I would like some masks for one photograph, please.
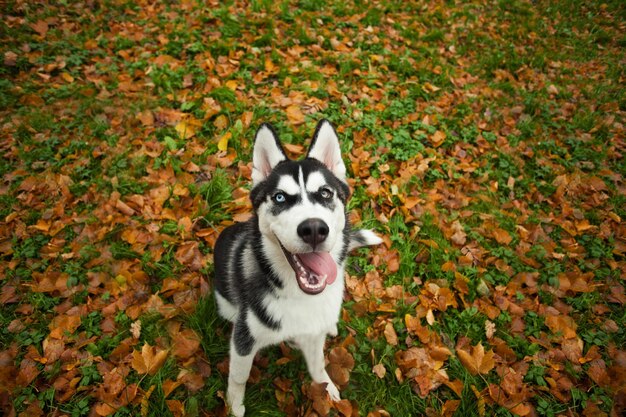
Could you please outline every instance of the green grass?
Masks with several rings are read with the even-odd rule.
[[[168,416],[183,408],[189,416],[223,415],[230,324],[218,318],[211,290],[212,246],[217,232],[247,209],[232,201],[246,195],[254,129],[262,122],[273,123],[285,143],[306,145],[319,118],[334,122],[353,183],[350,208],[363,226],[387,235],[391,246],[359,250],[348,260],[348,273],[358,281],[382,286],[379,292],[347,292],[338,337],[328,341],[328,349],[345,343],[356,364],[342,393],[364,417],[381,409],[392,415],[483,415],[509,416],[510,404],[489,397],[489,384],[499,385],[514,368],[529,397],[518,400],[540,417],[589,412],[618,413],[616,395],[624,370],[619,358],[626,342],[623,294],[625,197],[624,131],[626,104],[623,63],[625,6],[619,1],[510,1],[436,4],[427,2],[334,2],[257,0],[244,7],[238,3],[156,2],[147,6],[134,1],[6,3],[0,25],[0,277],[0,377],[10,382],[0,387],[0,408],[8,414],[89,416],[101,402],[106,372],[115,368],[140,387],[136,399],[115,411],[114,416]],[[246,401],[250,415],[300,415],[313,406],[305,391],[311,382],[298,352],[289,363],[278,362],[284,353],[276,346],[259,355]],[[168,351],[174,342],[173,327],[197,333],[201,346],[188,358],[169,357],[155,375],[140,375],[132,366],[132,353],[147,343]],[[396,353],[414,348],[452,353],[441,365],[451,381],[420,395],[418,378],[425,369],[402,370]],[[456,352],[480,344],[497,355],[493,370],[472,376]],[[66,316],[80,318],[72,329],[55,332],[50,323],[62,323]],[[196,124],[194,134],[184,138],[175,127],[182,119]],[[558,313],[577,326],[556,327],[549,316]],[[292,381],[290,392],[277,394],[276,377]],[[296,105],[306,116],[296,125],[286,111]],[[218,139],[230,132],[228,153],[218,152]],[[390,323],[399,339],[391,346],[384,332]],[[198,387],[182,379],[187,372],[201,376]],[[420,331],[407,327],[407,316],[420,322]],[[387,373],[380,379],[371,369],[383,364]],[[573,330],[576,348],[561,336]],[[171,380],[182,384],[166,395]],[[484,330],[492,322],[495,327],[493,338]],[[140,402],[152,390],[146,407]]]

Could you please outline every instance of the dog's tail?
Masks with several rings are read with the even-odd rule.
[[[349,251],[361,247],[380,244],[384,241],[371,230],[365,229],[356,229],[350,231],[350,238],[348,248]]]

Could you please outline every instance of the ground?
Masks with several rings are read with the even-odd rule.
[[[337,336],[327,342],[328,369],[345,399],[332,404],[321,387],[311,384],[300,354],[286,345],[266,350],[256,360],[245,401],[250,416],[620,416],[626,405],[626,196],[625,129],[626,7],[623,2],[545,1],[267,1],[7,1],[3,2],[0,38],[0,407],[6,416],[224,416],[229,325],[217,318],[211,288],[213,242],[222,227],[249,217],[251,143],[257,126],[272,122],[293,156],[303,155],[317,121],[327,117],[337,128],[353,191],[349,214],[356,225],[375,229],[386,241],[380,247],[358,250],[349,260],[345,301]]]

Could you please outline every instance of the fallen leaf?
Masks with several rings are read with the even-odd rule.
[[[142,348],[141,352],[133,350],[131,367],[141,375],[146,374],[155,375],[162,366],[167,358],[168,352],[164,350],[162,350],[155,346],[150,346],[149,344],[145,343]]]
[[[380,363],[378,364],[376,364],[372,369],[373,372],[378,378],[383,379],[386,374],[386,369],[384,365]]]
[[[228,144],[233,134],[229,131],[222,135],[217,144],[218,150],[225,152],[228,148]]]
[[[484,348],[480,342],[477,346],[472,346],[470,352],[457,348],[456,352],[459,359],[463,365],[472,375],[485,374],[489,373],[495,366],[494,353],[492,350],[485,352]]]
[[[339,385],[346,385],[350,378],[350,373],[355,364],[353,357],[345,347],[335,347],[330,352],[328,356],[329,361],[328,370],[328,374],[335,383]]]
[[[384,335],[389,345],[396,346],[398,343],[398,337],[392,323],[388,322],[385,327],[384,331]]]
[[[290,122],[294,125],[299,125],[303,123],[304,123],[304,115],[301,110],[299,106],[295,105],[290,105],[292,106],[287,107],[286,112],[287,117]]]

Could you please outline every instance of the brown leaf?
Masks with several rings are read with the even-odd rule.
[[[304,115],[301,110],[299,106],[295,105],[291,105],[287,107],[286,112],[287,117],[290,122],[294,125],[299,125],[303,123],[304,123]]]
[[[151,346],[147,343],[145,343],[142,348],[141,352],[134,350],[132,355],[133,357],[131,365],[140,375],[144,374],[155,375],[162,366],[167,358],[168,352],[164,350],[160,350],[155,346]]]
[[[439,130],[437,130],[430,138],[430,140],[434,147],[438,147],[442,145],[446,138],[446,134],[443,132]]]
[[[12,67],[16,65],[16,63],[18,56],[15,52],[11,51],[7,51],[4,55],[4,65],[10,67]]]
[[[136,115],[137,119],[141,122],[144,127],[150,127],[154,125],[155,119],[154,115],[151,110],[146,110],[141,112],[140,112]]]
[[[166,403],[171,413],[176,417],[181,417],[185,415],[185,409],[183,403],[179,400],[166,400]]]
[[[213,123],[215,127],[221,130],[223,130],[227,128],[229,123],[228,118],[224,115],[222,114],[217,117]]]
[[[200,345],[200,341],[198,337],[192,329],[186,329],[179,332],[176,336],[173,341],[173,345],[172,352],[174,356],[185,359],[193,355],[198,349]]]
[[[47,22],[43,20],[40,20],[36,22],[31,24],[30,27],[42,37],[45,37],[49,28],[49,26]]]
[[[388,322],[385,327],[384,331],[384,335],[386,339],[388,344],[395,346],[398,344],[398,337],[396,332],[391,322]]]
[[[177,250],[175,255],[175,259],[182,264],[189,267],[193,271],[197,271],[201,269],[203,265],[203,258],[201,253],[199,249],[199,243],[196,241],[189,241],[183,243]]]
[[[342,347],[334,347],[329,354],[329,360],[328,371],[329,375],[334,382],[339,385],[344,385],[348,383],[350,377],[350,373],[353,368],[355,363],[353,358],[346,348]]]
[[[506,230],[500,228],[496,228],[492,230],[492,234],[493,236],[499,244],[503,245],[507,245],[512,241],[512,237],[510,235]]]
[[[332,408],[332,402],[326,390],[326,384],[322,384],[312,383],[305,391],[307,396],[313,403],[313,409],[321,416],[327,416]]]
[[[52,321],[48,327],[49,327],[51,331],[49,335],[52,338],[61,339],[67,334],[71,334],[81,325],[81,320],[80,316],[59,315],[55,317]]]
[[[383,379],[386,374],[386,370],[385,366],[381,363],[377,364],[372,368],[373,373],[380,379]]]
[[[566,339],[576,338],[576,331],[577,325],[571,317],[563,315],[550,315],[546,317],[545,322],[546,326],[555,334],[561,334]]]
[[[200,390],[200,389],[204,387],[204,378],[200,374],[186,370],[182,370],[177,377],[177,381],[183,383],[187,389],[192,392],[196,392]]]
[[[472,347],[470,352],[457,348],[456,352],[459,359],[463,365],[472,375],[485,374],[489,373],[495,366],[494,353],[492,350],[485,352],[484,348],[480,342],[478,345]]]
[[[19,386],[24,387],[28,386],[39,374],[40,372],[35,361],[31,360],[33,359],[24,358],[20,363],[19,373],[18,373],[16,381]]]
[[[344,399],[334,403],[334,407],[338,410],[340,414],[346,417],[349,417],[353,415],[353,408],[352,404],[349,400],[345,399]]]

